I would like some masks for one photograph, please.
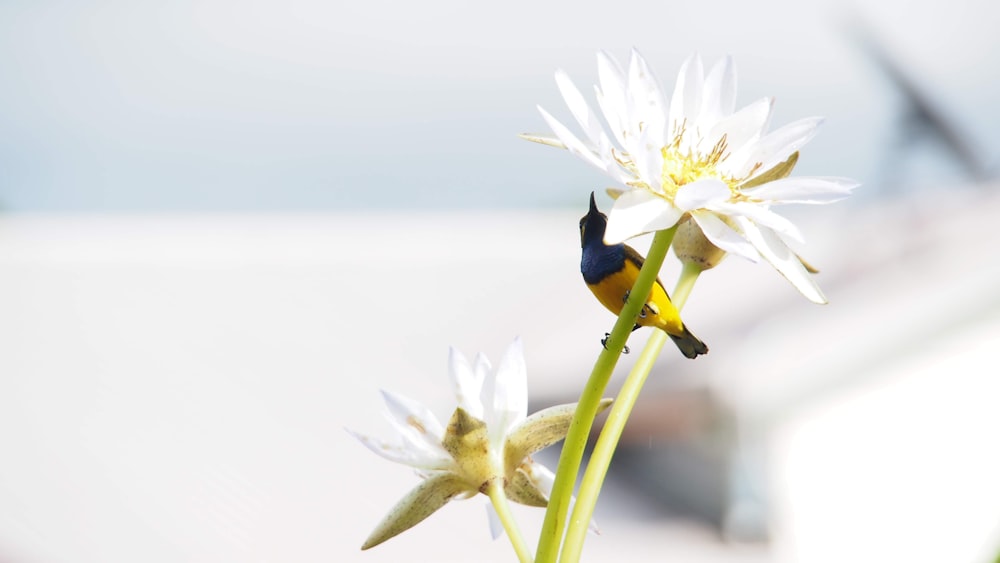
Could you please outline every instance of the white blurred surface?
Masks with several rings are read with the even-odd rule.
[[[1000,451],[996,446],[1000,417],[997,400],[1000,395],[1000,364],[996,358],[1000,341],[1000,318],[995,317],[980,324],[955,328],[928,343],[923,351],[893,360],[879,369],[879,379],[858,388],[838,393],[782,427],[774,437],[775,473],[784,535],[779,537],[777,552],[787,552],[789,560],[818,562],[863,561],[993,561],[1000,546]]]
[[[357,549],[377,521],[417,481],[410,471],[373,455],[343,432],[345,426],[377,435],[391,431],[380,415],[380,387],[423,401],[444,418],[452,408],[446,373],[447,345],[496,358],[517,333],[524,337],[533,400],[559,403],[578,395],[612,317],[596,305],[578,277],[577,212],[534,213],[199,216],[7,216],[0,219],[0,558],[10,562],[184,561],[422,561],[511,560],[505,541],[489,542],[482,499],[450,504],[415,529],[363,555]],[[1000,460],[990,439],[998,421],[990,405],[997,395],[998,275],[990,234],[1000,200],[985,191],[957,191],[949,199],[917,200],[862,210],[843,207],[800,215],[831,306],[813,307],[767,267],[732,260],[704,276],[684,313],[687,322],[713,351],[691,363],[666,350],[649,386],[712,385],[768,448],[775,506],[774,548],[721,545],[710,532],[666,518],[635,519],[620,502],[597,507],[603,535],[588,539],[587,560],[684,561],[809,561],[901,559],[976,563],[997,543]],[[537,531],[542,511],[517,508],[529,538]],[[673,280],[677,265],[670,260],[662,277]]]

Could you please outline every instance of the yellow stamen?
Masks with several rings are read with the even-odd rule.
[[[708,153],[695,152],[689,149],[683,153],[681,149],[683,138],[687,130],[685,121],[676,128],[676,133],[671,142],[661,149],[664,160],[661,180],[666,196],[672,199],[683,185],[702,179],[713,178],[726,182],[734,199],[746,198],[737,187],[744,182],[757,170],[759,163],[744,177],[739,178],[723,174],[718,167],[732,154],[728,150],[728,140],[726,134],[719,138]]]
[[[663,164],[661,176],[662,196],[672,201],[683,186],[701,179],[714,178],[723,181],[730,188],[732,201],[750,201],[749,197],[742,193],[739,187],[756,174],[761,165],[758,161],[745,176],[738,177],[725,175],[719,169],[719,165],[730,157],[727,134],[717,140],[709,152],[703,153],[690,150],[682,151],[681,147],[684,136],[687,132],[686,120],[674,126],[675,133],[670,142],[661,149]],[[642,180],[634,161],[629,154],[612,148],[612,157],[624,169],[638,179],[625,183],[630,187],[651,190],[650,186]]]

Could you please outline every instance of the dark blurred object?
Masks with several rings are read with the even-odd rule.
[[[761,482],[755,477],[760,474],[739,444],[735,415],[706,389],[682,389],[651,395],[640,401],[629,420],[616,455],[611,478],[626,480],[630,486],[642,492],[643,496],[671,514],[698,520],[715,527],[726,540],[762,541],[767,539],[767,514]]]
[[[956,164],[971,180],[982,183],[996,176],[995,170],[991,171],[981,154],[969,140],[970,136],[946,110],[942,104],[932,96],[916,77],[916,73],[894,56],[873,30],[858,18],[854,18],[848,26],[849,32],[867,59],[871,61],[901,95],[903,105],[896,137],[883,167],[882,184],[894,188],[899,185],[898,163],[904,160],[919,142],[924,142],[935,146],[942,155]]]

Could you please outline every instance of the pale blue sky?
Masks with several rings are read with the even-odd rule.
[[[604,48],[622,58],[633,44],[642,51],[669,90],[682,58],[697,50],[708,60],[734,54],[740,78],[739,105],[768,94],[777,97],[774,126],[817,113],[829,118],[820,135],[803,153],[799,173],[854,176],[871,186],[884,172],[891,132],[899,113],[894,93],[845,32],[849,14],[861,15],[952,114],[993,162],[1000,153],[1000,114],[993,105],[1000,96],[1000,42],[994,30],[999,11],[990,0],[915,2],[884,0],[850,10],[831,0],[803,3],[792,0],[668,2],[510,2],[478,5],[454,0],[431,0],[419,3],[225,0],[142,3],[109,0],[81,3],[37,0],[3,2],[0,15],[0,207],[9,210],[312,210],[376,207],[512,207],[567,206],[610,184],[605,178],[564,153],[518,140],[517,132],[547,132],[534,107],[540,103],[559,117],[568,117],[551,75],[564,67],[585,92],[596,79],[594,52]],[[947,181],[949,175],[932,166],[930,172],[910,173],[918,183]]]

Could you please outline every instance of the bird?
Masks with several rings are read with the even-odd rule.
[[[621,313],[645,259],[633,248],[623,243],[608,245],[603,242],[608,218],[597,207],[593,193],[591,193],[589,211],[579,222],[582,252],[581,263],[581,273],[588,287],[602,305],[616,315]],[[688,330],[682,321],[679,312],[671,301],[661,281],[657,277],[650,294],[637,319],[633,331],[644,326],[652,326],[667,333],[686,358],[693,359],[708,352],[708,347]]]

